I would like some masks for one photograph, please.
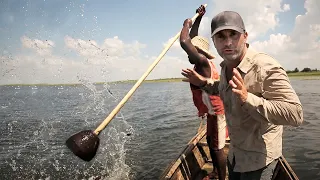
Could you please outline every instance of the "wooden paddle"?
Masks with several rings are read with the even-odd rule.
[[[151,65],[147,70],[126,95],[102,123],[98,126],[96,130],[92,131],[93,130],[85,130],[77,133],[71,136],[66,142],[67,147],[77,156],[86,161],[89,161],[94,158],[95,155],[99,145],[99,140],[98,136],[101,131],[105,128],[124,105],[137,89],[158,63],[173,44],[178,38],[180,35],[180,30],[171,41],[164,49],[154,62]],[[196,13],[192,19],[192,22],[196,21],[195,20],[199,15],[199,13]],[[202,6],[207,7],[207,3]]]

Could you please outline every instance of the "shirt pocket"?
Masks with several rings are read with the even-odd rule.
[[[259,69],[255,68],[253,68],[245,77],[244,81],[246,85],[247,91],[259,97],[262,97],[263,91],[263,84],[261,72]]]

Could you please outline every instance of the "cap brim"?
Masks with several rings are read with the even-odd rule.
[[[244,33],[245,31],[245,30],[236,26],[232,26],[224,25],[226,26],[222,26],[216,29],[212,32],[211,37],[212,37],[217,33],[220,31],[228,29],[230,30],[234,30],[240,33]]]

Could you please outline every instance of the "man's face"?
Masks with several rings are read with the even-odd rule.
[[[241,57],[244,51],[244,49],[247,37],[247,33],[240,33],[234,30],[222,30],[217,33],[212,37],[213,41],[218,53],[224,60],[229,61],[233,61],[240,60]]]

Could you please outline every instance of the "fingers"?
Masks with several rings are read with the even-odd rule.
[[[230,86],[232,86],[234,88],[238,89],[242,89],[243,87],[244,82],[243,81],[242,77],[239,72],[235,67],[233,70],[233,74],[234,74],[232,78],[229,82]]]
[[[181,74],[188,78],[189,77],[197,74],[196,73],[193,69],[186,68],[188,69],[182,69],[182,70]]]
[[[182,69],[182,73],[187,74],[188,72],[188,70],[186,69]]]
[[[187,74],[193,74],[193,70],[188,68],[186,69],[182,69],[182,73],[183,72]]]
[[[199,14],[205,14],[206,11],[204,6],[202,5],[201,4],[200,11],[201,13]]]
[[[188,78],[188,74],[184,72],[181,72],[181,73],[184,77]]]
[[[240,95],[242,92],[241,90],[233,88],[232,91],[235,93]]]
[[[241,89],[243,85],[239,79],[235,76],[233,76],[232,81],[236,86],[235,88],[240,89]]]
[[[196,13],[199,13],[200,15],[204,15],[206,11],[204,6],[202,4],[196,11]]]
[[[230,80],[229,83],[232,88],[232,92],[236,94],[241,96],[242,92],[242,87],[241,89],[239,85],[236,85],[238,84],[233,81],[235,80]]]
[[[193,71],[190,69],[182,69],[182,70],[181,74],[186,77],[188,78],[189,76],[193,74]]]
[[[235,68],[233,68],[233,73],[236,78],[242,83],[240,84],[243,84],[243,80],[241,75],[237,69]]]
[[[229,84],[232,88],[237,88],[237,86],[233,81],[232,79],[231,81],[230,79]]]

